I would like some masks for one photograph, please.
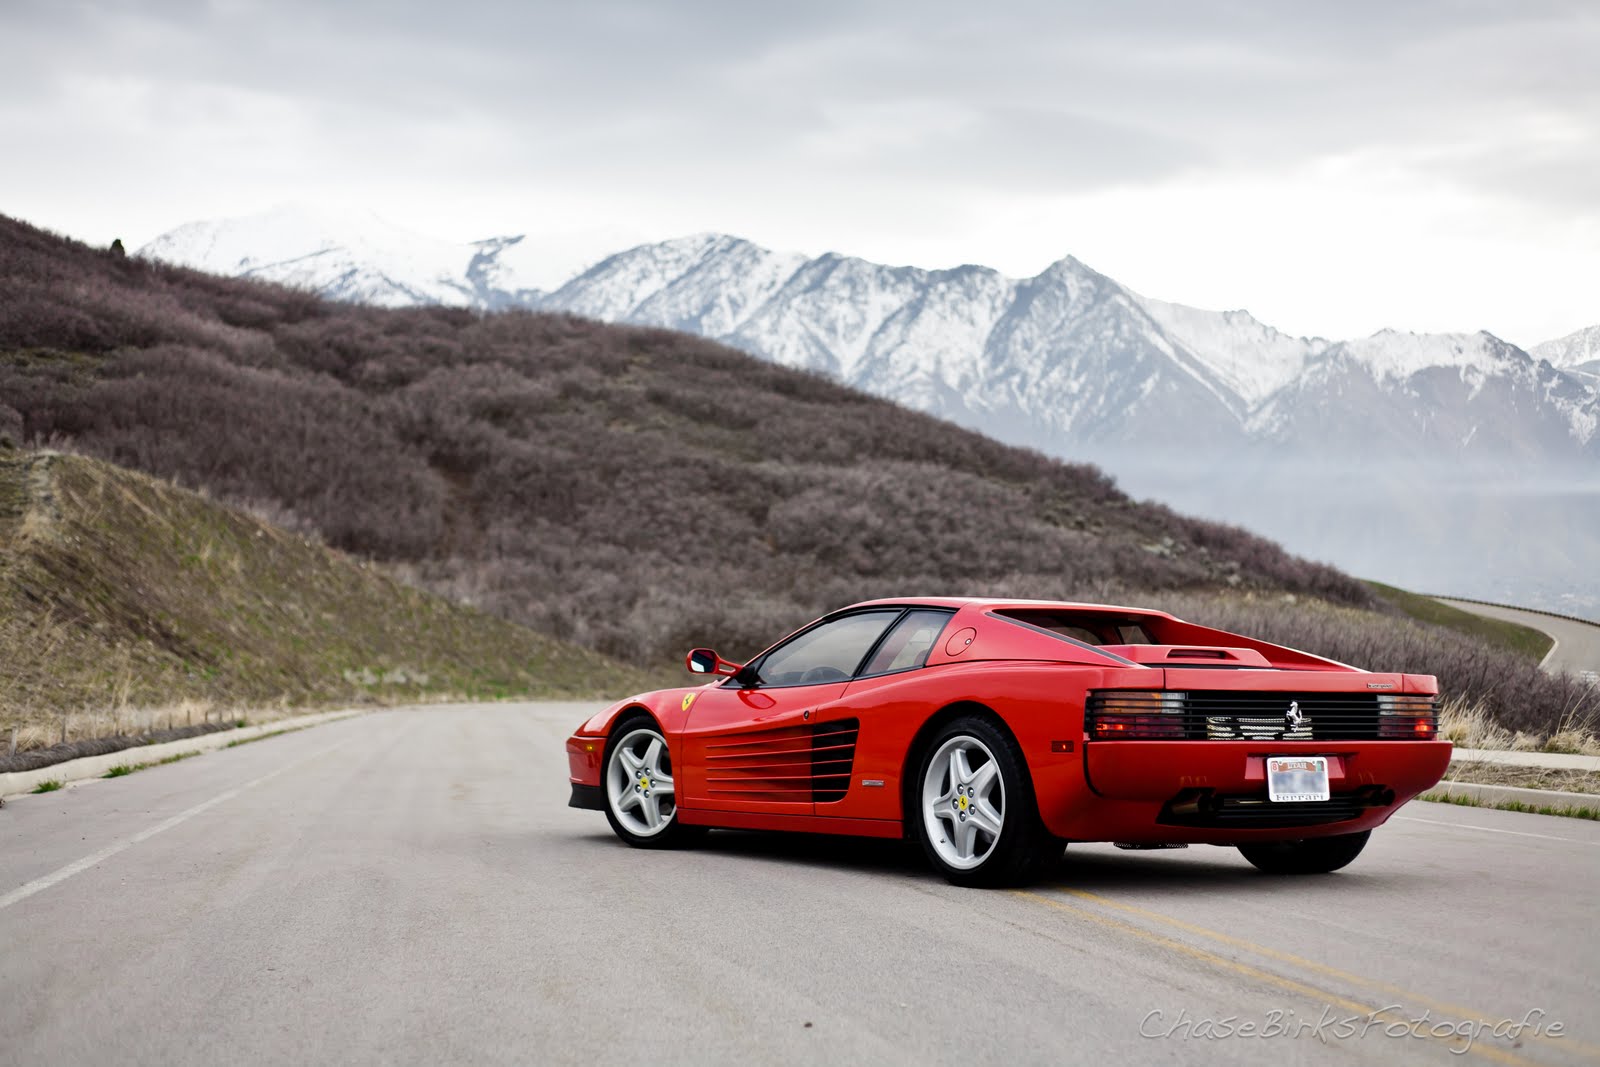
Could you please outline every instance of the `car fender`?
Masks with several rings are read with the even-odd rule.
[[[635,695],[615,702],[586,721],[577,731],[579,735],[600,737],[609,736],[616,723],[628,713],[641,710],[653,717],[669,740],[681,734],[697,695],[708,686],[696,686]]]
[[[895,792],[902,804],[920,788],[916,778],[929,739],[947,719],[967,712],[986,713],[998,720],[1018,743],[1041,811],[1060,811],[1088,793],[1083,777],[1084,701],[1089,689],[1110,686],[1160,685],[1162,671],[1030,661],[1006,662],[989,660],[926,668],[897,679],[877,679],[873,695],[881,700],[887,687],[902,707],[916,707],[917,714],[903,718],[895,756],[903,789]],[[839,710],[847,710],[851,695],[861,693],[860,682],[851,685]],[[908,817],[904,805],[897,815]]]

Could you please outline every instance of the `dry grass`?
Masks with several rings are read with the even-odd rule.
[[[190,699],[159,707],[135,707],[113,704],[97,708],[84,708],[74,711],[54,711],[47,708],[13,709],[0,729],[0,758],[10,754],[13,735],[17,753],[68,743],[112,737],[140,737],[199,725],[248,723],[252,725],[274,721],[302,712],[285,707],[225,708],[209,700]]]
[[[1600,741],[1587,718],[1581,718],[1574,712],[1557,722],[1556,728],[1548,733],[1512,731],[1497,723],[1482,702],[1463,697],[1445,700],[1440,713],[1440,738],[1453,742],[1458,748],[1503,751],[1551,752],[1600,756]]]
[[[446,697],[589,696],[639,687],[644,675],[601,656],[406,587],[375,568],[164,482],[80,456],[0,451],[0,756],[8,755],[13,725],[19,751],[72,741],[145,734],[221,721],[248,707],[252,721],[277,718],[293,709],[430,701]]]
[[[1600,795],[1600,772],[1571,769],[1521,767],[1497,763],[1471,760],[1452,761],[1445,777],[1445,781],[1571,792]]]

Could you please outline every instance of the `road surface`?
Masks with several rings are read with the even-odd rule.
[[[1593,676],[1600,673],[1600,624],[1592,623],[1508,607],[1488,605],[1442,597],[1434,598],[1453,607],[1486,617],[1519,624],[1550,635],[1557,643],[1541,665],[1550,671]]]
[[[1414,803],[1381,831],[1354,867],[1332,876],[1280,880],[1259,875],[1230,849],[1135,853],[1079,845],[1044,883],[1027,892],[958,890],[927,872],[916,854],[885,843],[719,832],[695,852],[649,853],[617,844],[599,813],[568,809],[562,739],[589,709],[575,705],[503,705],[375,713],[107,781],[9,802],[0,816],[0,1053],[6,1063],[950,1063],[1596,1063],[1600,1054],[1594,888],[1600,881],[1600,823]],[[1423,1031],[1526,1020],[1565,1024],[1560,1037],[1479,1038],[1468,1056],[1453,1056],[1458,1039],[1341,1035],[1351,1019],[1390,1005],[1396,1033],[1426,1013]],[[1221,1036],[1249,1024],[1270,1036]]]

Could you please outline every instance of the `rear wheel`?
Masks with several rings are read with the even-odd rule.
[[[985,717],[967,716],[952,721],[936,734],[920,764],[914,825],[924,850],[934,867],[955,885],[990,886],[1021,884],[1036,878],[1047,864],[1061,857],[1062,843],[1043,828],[1018,744]]]
[[[676,795],[670,753],[665,739],[653,720],[641,715],[630,718],[615,728],[608,743],[605,767],[606,816],[615,833],[629,845],[642,848],[676,848],[701,835],[701,828],[684,826],[677,820]]]
[[[1354,860],[1364,848],[1370,836],[1369,830],[1351,834],[1289,841],[1237,846],[1244,858],[1263,872],[1280,875],[1329,873],[1344,867]]]

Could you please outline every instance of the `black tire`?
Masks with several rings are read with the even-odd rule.
[[[935,733],[919,756],[909,791],[907,816],[930,864],[952,884],[971,887],[1021,886],[1036,879],[1063,854],[1064,842],[1047,832],[1041,821],[1023,754],[1014,739],[987,716],[969,715],[952,720]],[[952,766],[934,767],[935,760],[948,761],[955,746],[981,761],[971,768],[976,773],[991,761],[995,768],[981,809],[979,792],[957,795]],[[997,835],[982,829],[971,830],[970,856],[966,856],[957,837],[968,813],[977,816],[983,809],[1001,816]],[[1000,792],[1000,805],[993,804],[996,785]],[[948,802],[950,814],[931,814],[934,809],[942,813]]]
[[[605,814],[613,830],[619,838],[632,847],[647,849],[670,849],[686,846],[704,836],[704,827],[682,825],[676,818],[676,794],[674,790],[669,809],[658,792],[653,806],[661,825],[656,829],[648,829],[646,813],[650,808],[639,801],[648,801],[651,794],[626,775],[638,799],[625,812],[619,811],[619,802],[629,803],[623,782],[613,780],[613,760],[618,761],[618,772],[627,774],[617,750],[624,747],[636,758],[647,749],[651,739],[660,742],[661,752],[654,769],[671,774],[672,767],[670,751],[659,727],[650,716],[640,713],[627,717],[615,726],[608,737],[602,768],[601,789],[605,796]],[[646,773],[641,780],[649,780]]]
[[[1298,875],[1327,873],[1341,869],[1353,861],[1367,844],[1371,830],[1351,834],[1269,843],[1237,846],[1244,858],[1264,873],[1277,875]]]

